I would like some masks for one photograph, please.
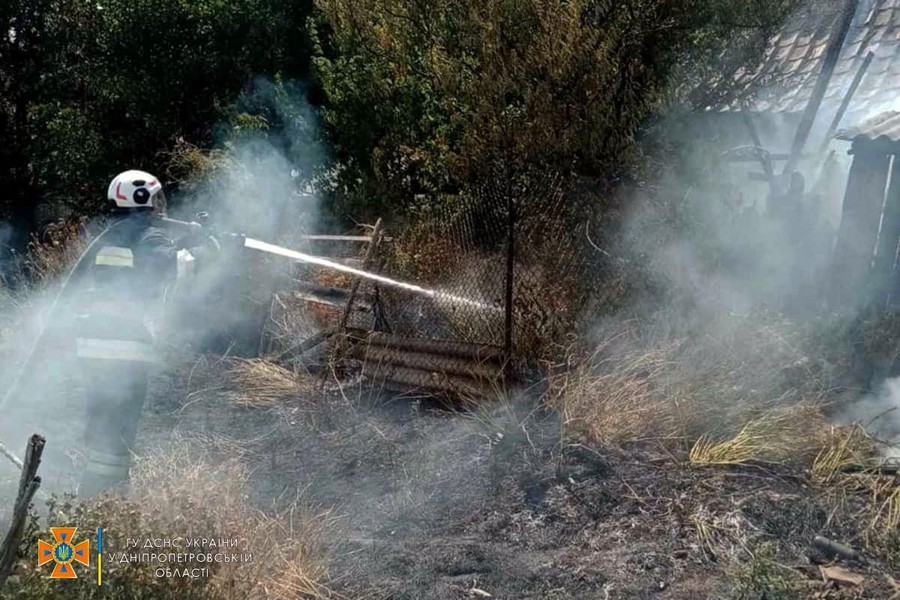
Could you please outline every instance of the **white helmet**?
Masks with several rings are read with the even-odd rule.
[[[108,189],[108,199],[113,200],[118,208],[152,208],[159,204],[164,205],[164,197],[161,184],[157,178],[148,173],[137,170],[129,170],[119,174],[113,179]]]

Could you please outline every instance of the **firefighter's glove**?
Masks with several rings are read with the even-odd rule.
[[[221,243],[213,236],[208,236],[201,244],[191,248],[189,250],[192,256],[194,256],[196,260],[201,261],[214,260],[217,255],[221,252]]]

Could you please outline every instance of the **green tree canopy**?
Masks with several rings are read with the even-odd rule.
[[[241,91],[252,93],[257,76],[283,74],[288,78],[304,78],[309,65],[308,44],[303,32],[312,3],[283,0],[13,0],[0,7],[0,29],[10,32],[0,40],[0,133],[2,140],[0,177],[6,192],[0,201],[3,214],[30,220],[37,205],[51,206],[53,215],[65,214],[66,210],[91,214],[102,208],[106,182],[118,171],[131,167],[159,171],[160,156],[181,138],[206,146],[213,141],[215,125],[225,119]]]
[[[772,31],[796,2],[789,0],[735,2],[724,0],[565,0],[316,0],[325,18],[313,29],[315,71],[326,98],[324,117],[343,170],[340,191],[351,199],[362,196],[401,205],[417,193],[453,192],[482,177],[494,158],[522,165],[544,164],[562,171],[603,178],[627,162],[642,122],[675,102],[693,109],[732,100],[732,77],[738,68],[752,66]]]

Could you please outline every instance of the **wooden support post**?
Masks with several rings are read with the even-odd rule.
[[[40,485],[41,481],[37,473],[45,443],[45,439],[38,435],[33,435],[29,441],[26,452],[17,496],[14,507],[10,528],[0,548],[0,588],[2,588],[12,571],[31,503]]]
[[[857,90],[875,55],[870,51],[868,53],[859,69],[858,69],[850,86],[842,101],[841,105],[836,114],[823,141],[821,151],[824,152],[836,131],[852,100]]]
[[[361,282],[361,278],[357,277],[352,284],[350,292],[347,298],[347,303],[341,317],[337,331],[342,334],[345,329],[350,315],[352,311],[353,304],[359,289]],[[379,218],[376,223],[371,238],[363,263],[362,270],[367,270],[370,266],[375,254],[375,252],[379,243],[382,229],[382,220]]]
[[[809,100],[795,136],[791,151],[791,158],[786,162],[782,175],[790,174],[796,166],[810,133],[822,101],[826,92],[858,6],[859,0],[845,0],[844,6],[838,22],[838,27],[832,36],[827,47],[823,61],[823,66]]]
[[[863,141],[856,141],[853,146],[854,158],[850,171],[845,195],[841,222],[835,249],[832,275],[831,304],[836,307],[868,301],[861,293],[869,281],[883,207],[891,156]]]
[[[890,299],[892,290],[893,276],[895,269],[898,245],[900,241],[900,162],[894,155],[881,220],[881,225],[873,265],[873,279],[875,298],[879,308],[884,308]]]

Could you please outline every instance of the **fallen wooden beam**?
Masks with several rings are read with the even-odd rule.
[[[275,357],[275,361],[280,360],[289,354],[300,355],[316,347],[335,334],[335,329],[326,329],[314,335],[300,343],[287,349]]]
[[[291,283],[295,290],[303,291],[314,294],[321,297],[336,297],[345,298],[349,295],[350,291],[349,289],[340,288],[329,286],[324,286],[304,281],[295,281]]]
[[[324,298],[318,295],[301,292],[295,292],[293,297],[308,302],[332,307],[342,309],[346,309],[347,305],[346,299],[340,299]],[[358,312],[368,312],[372,310],[372,305],[361,301],[358,301],[352,305],[352,310]]]

